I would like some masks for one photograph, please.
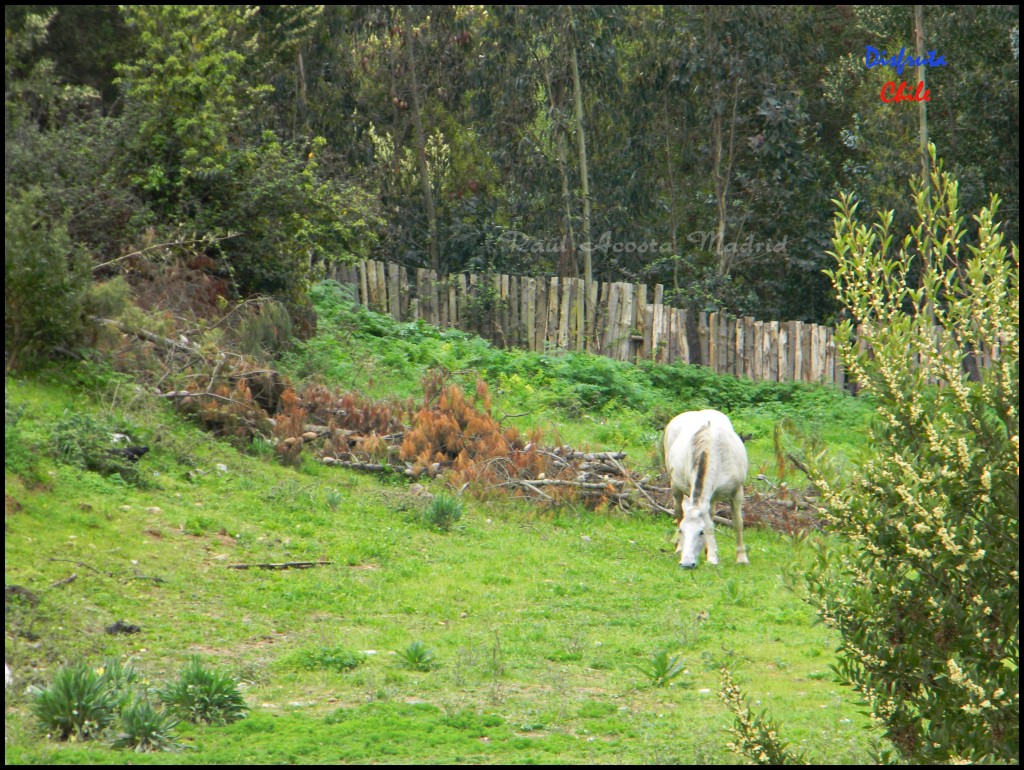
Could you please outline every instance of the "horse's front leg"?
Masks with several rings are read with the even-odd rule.
[[[732,500],[732,515],[734,528],[736,535],[737,552],[736,561],[739,564],[749,564],[743,538],[743,529],[742,506],[744,497],[742,485],[734,494]]]
[[[715,565],[719,565],[719,560],[716,540],[715,535],[714,522],[712,517],[710,510],[703,514],[705,525],[705,534],[706,556],[708,564]]]
[[[683,518],[682,500],[685,495],[681,492],[677,493],[674,487],[672,491],[674,505],[673,512],[675,523],[675,529],[673,537],[673,541],[675,544],[675,552],[678,553],[682,551],[682,539],[679,527]]]

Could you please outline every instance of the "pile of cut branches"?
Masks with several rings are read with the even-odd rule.
[[[297,463],[305,450],[327,465],[417,478],[443,476],[451,487],[481,498],[497,494],[509,494],[548,504],[577,502],[592,508],[607,507],[672,514],[671,496],[664,473],[643,474],[627,467],[623,451],[580,451],[569,446],[546,446],[538,429],[523,437],[515,427],[503,427],[492,415],[488,388],[479,380],[473,393],[467,395],[444,371],[432,370],[423,380],[423,401],[373,400],[355,392],[342,393],[314,383],[297,390],[278,372],[258,366],[246,356],[211,352],[183,338],[173,339],[129,329],[114,321],[102,321],[167,356],[160,384],[176,383],[176,388],[156,390],[216,434],[247,442],[260,437],[270,440],[283,462]],[[795,489],[775,488],[766,493],[754,489],[745,502],[745,522],[791,533],[817,527],[816,507]],[[726,516],[715,515],[716,522],[732,524]]]
[[[586,452],[567,446],[545,447],[539,430],[523,438],[515,427],[504,428],[492,415],[487,385],[478,380],[474,393],[468,396],[457,384],[447,383],[442,373],[432,372],[424,381],[424,401],[416,408],[403,407],[412,415],[408,426],[393,420],[379,424],[365,418],[369,403],[346,409],[314,410],[327,418],[323,424],[304,423],[301,435],[280,438],[294,447],[300,440],[315,451],[325,464],[361,470],[403,474],[411,478],[445,476],[451,486],[483,498],[498,491],[549,503],[579,501],[591,507],[611,505],[626,509],[639,508],[670,513],[666,500],[667,488],[655,486],[650,477],[633,472],[623,464],[625,453],[612,451]],[[307,417],[296,408],[292,408],[295,417]],[[298,422],[291,424],[290,432],[296,434]],[[278,417],[277,427],[286,424]]]

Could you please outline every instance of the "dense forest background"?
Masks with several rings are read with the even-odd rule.
[[[837,311],[825,269],[836,194],[851,190],[866,210],[893,209],[898,233],[912,221],[908,179],[920,174],[918,103],[886,103],[879,96],[886,81],[916,83],[916,71],[864,66],[866,45],[894,54],[914,50],[914,6],[674,6],[383,6],[7,6],[5,10],[5,199],[9,230],[43,228],[55,240],[47,252],[66,255],[59,284],[127,275],[143,300],[145,282],[158,272],[197,271],[208,277],[206,301],[268,294],[301,311],[308,281],[325,262],[370,257],[439,270],[570,275],[665,284],[669,302],[771,319],[833,322]],[[1019,241],[1019,11],[1016,6],[924,7],[924,46],[946,62],[927,69],[929,139],[960,182],[961,210],[978,210],[998,193],[1008,240]]]

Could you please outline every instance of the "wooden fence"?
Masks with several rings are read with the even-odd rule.
[[[797,321],[761,322],[749,317],[735,318],[719,313],[693,313],[663,304],[664,287],[617,282],[594,282],[585,298],[583,279],[533,278],[519,276],[459,274],[441,278],[427,269],[410,270],[392,263],[362,261],[356,265],[335,265],[331,278],[355,287],[360,304],[404,322],[419,319],[434,325],[477,333],[500,347],[516,347],[549,353],[585,351],[624,361],[649,360],[666,363],[680,361],[708,366],[715,371],[763,381],[800,381],[845,386],[845,376],[836,356],[832,328]]]

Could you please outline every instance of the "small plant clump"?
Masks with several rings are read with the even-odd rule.
[[[670,656],[666,649],[651,656],[645,665],[638,666],[639,670],[649,678],[653,686],[661,687],[666,685],[685,672],[685,662],[681,660],[679,656]]]
[[[432,526],[447,532],[461,519],[464,509],[463,503],[457,498],[441,493],[434,497],[431,503],[424,513],[425,520]]]
[[[149,694],[138,672],[131,663],[123,664],[116,658],[108,658],[100,669],[95,670],[83,664],[65,667],[58,671],[49,687],[37,691],[32,710],[51,737],[61,740],[86,741],[108,736],[116,723],[120,728],[112,737],[111,746],[116,749],[130,749],[137,752],[175,750],[180,748],[172,731],[179,721],[174,716],[153,707],[149,700]]]
[[[32,707],[33,713],[47,730],[50,736],[62,741],[67,740],[83,741],[96,738],[114,721],[118,700],[116,694],[111,691],[106,681],[92,669],[83,664],[61,668],[47,688],[38,691]]]
[[[227,675],[204,667],[199,659],[194,657],[183,668],[177,681],[171,682],[158,692],[159,697],[168,709],[183,719],[193,723],[203,722],[216,725],[228,724],[242,719],[249,710],[234,680]]]
[[[173,731],[179,720],[173,716],[153,707],[146,696],[141,696],[121,711],[120,730],[112,742],[114,748],[132,750],[136,752],[165,751],[178,749],[182,746],[174,738]]]
[[[339,646],[320,647],[310,650],[306,650],[301,653],[299,660],[302,667],[308,669],[329,669],[339,671],[345,671],[354,669],[364,662],[367,656],[363,653],[349,650]]]
[[[399,653],[400,658],[403,666],[410,669],[420,671],[429,671],[436,667],[437,663],[433,651],[420,641],[414,641]]]
[[[140,480],[136,464],[137,456],[127,456],[123,449],[114,445],[113,436],[124,434],[123,427],[110,420],[82,413],[69,415],[57,422],[53,431],[53,451],[59,462],[106,476],[117,474],[127,483],[136,483]]]

